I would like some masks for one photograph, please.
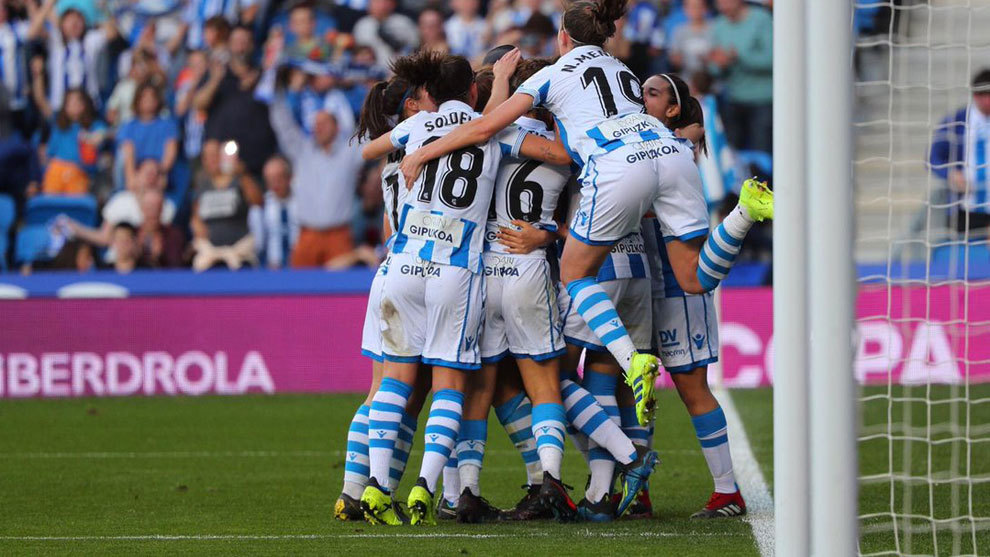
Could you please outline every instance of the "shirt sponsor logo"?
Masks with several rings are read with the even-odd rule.
[[[446,216],[418,210],[409,210],[405,218],[403,232],[409,237],[427,241],[432,241],[458,248],[463,242],[465,224],[459,219],[446,217]]]
[[[631,114],[620,118],[602,123],[597,128],[604,138],[618,139],[628,135],[634,134],[659,127],[659,122],[654,118],[648,115],[642,114]]]
[[[664,156],[681,152],[676,146],[670,145],[663,145],[655,147],[646,147],[639,150],[626,156],[627,162],[631,164],[641,160],[654,159]]]

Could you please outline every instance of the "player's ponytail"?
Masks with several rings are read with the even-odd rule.
[[[355,132],[353,137],[359,140],[370,140],[389,132],[395,124],[403,119],[403,112],[405,101],[414,93],[415,89],[407,80],[398,77],[394,77],[387,81],[381,81],[372,86],[363,102]]]
[[[422,51],[414,55],[398,58],[391,65],[392,72],[397,76],[407,80],[414,86],[423,87],[437,105],[450,100],[467,101],[474,78],[474,74],[469,62],[463,57],[443,54],[435,51]]]
[[[616,33],[616,21],[626,13],[627,0],[575,0],[567,5],[562,18],[562,24],[564,29],[574,42],[580,45],[592,45],[601,46]]]

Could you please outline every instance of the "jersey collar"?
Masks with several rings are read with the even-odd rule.
[[[441,104],[438,108],[438,112],[460,111],[475,112],[473,108],[461,101],[457,100],[450,100]]]

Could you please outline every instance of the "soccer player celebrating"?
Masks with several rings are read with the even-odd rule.
[[[347,438],[347,455],[342,492],[335,505],[334,516],[339,520],[359,520],[364,518],[360,503],[369,475],[368,418],[373,397],[381,384],[383,369],[382,363],[380,302],[390,259],[388,254],[377,271],[371,286],[362,337],[361,352],[373,360],[372,383],[368,395],[352,419]],[[403,121],[422,110],[431,111],[437,109],[421,87],[416,87],[399,77],[380,82],[371,88],[363,104],[355,137],[362,141],[388,133],[396,119]],[[397,487],[408,458],[417,424],[417,417],[429,387],[429,374],[421,374],[422,380],[417,383],[414,393],[401,413],[400,428],[395,445],[393,463],[397,465],[390,468],[388,486],[393,490]],[[399,186],[398,164],[404,152],[400,150],[390,154],[382,170],[382,182],[385,211],[383,226],[388,248],[394,239],[392,231],[396,229],[398,208],[403,204],[408,189]]]
[[[397,524],[388,483],[388,474],[402,415],[421,362],[432,367],[433,400],[425,432],[426,444],[420,475],[407,500],[412,524],[435,524],[434,492],[441,472],[458,437],[464,401],[465,372],[480,369],[479,337],[484,313],[483,247],[485,226],[497,168],[503,154],[533,153],[548,162],[566,163],[567,153],[553,142],[534,137],[512,127],[495,137],[454,151],[431,164],[424,175],[410,182],[411,190],[399,212],[396,239],[381,301],[384,379],[372,403],[369,419],[371,477],[361,499],[366,518],[373,523]],[[374,159],[405,146],[407,156],[452,132],[459,126],[480,116],[471,109],[477,94],[470,65],[465,58],[426,52],[394,62],[393,73],[424,89],[438,108],[436,113],[421,112],[364,147],[364,158]],[[547,414],[546,435],[563,437],[563,408]]]

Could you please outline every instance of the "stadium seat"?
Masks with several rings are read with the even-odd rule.
[[[0,194],[0,271],[5,271],[7,268],[7,261],[8,241],[10,229],[13,224],[16,217],[15,204],[12,198],[6,195]]]
[[[934,272],[944,272],[948,276],[962,276],[963,269],[968,264],[970,268],[986,266],[990,261],[990,252],[985,239],[980,239],[980,243],[972,243],[967,245],[957,244],[944,245],[933,248],[931,258],[931,266]]]
[[[17,234],[15,249],[15,261],[20,264],[31,263],[45,258],[50,239],[48,228],[51,222],[60,215],[65,215],[87,226],[95,226],[97,222],[97,202],[92,196],[36,196],[26,203],[24,225]]]

